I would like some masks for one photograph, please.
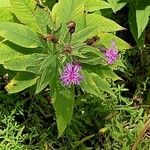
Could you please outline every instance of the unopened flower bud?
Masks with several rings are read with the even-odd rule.
[[[73,21],[69,21],[67,24],[67,26],[69,30],[69,31],[72,35],[75,31],[76,23]]]
[[[43,39],[48,40],[46,41],[51,41],[53,43],[58,43],[58,38],[51,34],[46,35]]]
[[[85,42],[86,44],[91,46],[95,46],[96,42],[100,39],[99,38],[98,36],[95,36],[90,39],[87,39]]]
[[[63,50],[64,54],[70,54],[72,52],[72,48],[68,45],[65,45],[64,49]]]

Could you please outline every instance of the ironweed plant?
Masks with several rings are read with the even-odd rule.
[[[60,138],[68,123],[70,123],[72,117],[75,99],[78,97],[79,92],[88,93],[98,98],[102,102],[106,101],[105,95],[115,96],[111,88],[110,82],[120,78],[112,71],[117,68],[117,66],[122,65],[119,52],[120,51],[130,48],[129,44],[128,44],[114,35],[115,31],[123,30],[125,29],[113,21],[98,14],[97,15],[97,10],[110,7],[109,3],[102,1],[91,1],[87,0],[83,1],[73,0],[62,0],[55,4],[51,12],[45,5],[43,9],[37,5],[36,1],[30,0],[18,1],[20,0],[9,0],[9,3],[6,4],[9,9],[7,11],[9,18],[7,21],[0,21],[0,36],[3,37],[0,44],[1,54],[1,63],[5,69],[16,72],[16,74],[10,82],[6,86],[7,93],[16,93],[32,86],[36,94],[40,92],[49,85],[50,91],[50,98],[56,113],[57,123]],[[105,49],[105,51],[100,51],[101,47]],[[95,7],[96,3],[99,7]]]
[[[20,124],[13,125],[17,114],[13,114],[11,120],[9,120],[9,115],[2,121],[5,125],[7,121],[15,128],[12,132],[14,132],[15,136],[9,135],[9,137],[13,137],[13,141],[5,141],[6,138],[5,131],[2,135],[2,140],[5,145],[12,144],[17,149],[60,149],[58,148],[67,149],[124,149],[126,150],[131,148],[135,150],[141,139],[139,135],[140,127],[144,126],[145,118],[143,109],[134,107],[132,99],[123,97],[122,93],[127,90],[120,84],[123,80],[115,73],[119,72],[123,73],[126,68],[122,55],[131,47],[128,43],[116,36],[116,32],[121,31],[125,32],[126,28],[120,25],[111,19],[111,13],[119,10],[127,4],[131,7],[132,3],[127,1],[95,0],[59,0],[56,4],[56,1],[24,0],[0,0],[0,60],[1,68],[8,77],[5,88],[8,93],[12,95],[16,93],[23,94],[29,93],[28,100],[32,100],[29,111],[18,112],[24,116]],[[134,9],[134,17],[137,15],[137,34],[131,24],[132,33],[139,47],[143,44],[143,36],[148,19],[141,25],[140,11],[137,13]],[[51,118],[52,124],[47,123],[47,118]],[[139,147],[141,148],[147,139],[145,138]],[[22,103],[21,108],[27,104],[21,100]],[[37,103],[37,101],[47,103],[45,105]],[[35,124],[33,128],[25,127]],[[137,8],[141,7],[137,1]],[[45,99],[43,93],[48,94]],[[9,126],[5,127],[10,132]],[[55,130],[57,125],[58,133]],[[43,121],[41,116],[45,116]],[[38,109],[36,111],[33,106]],[[139,138],[136,143],[137,136]]]

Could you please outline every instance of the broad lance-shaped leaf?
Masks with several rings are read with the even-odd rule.
[[[129,44],[118,37],[112,34],[108,33],[99,32],[98,35],[100,38],[100,39],[99,43],[103,44],[106,48],[108,48],[112,45],[111,44],[113,40],[116,44],[116,47],[120,50],[124,50],[132,48],[131,47]]]
[[[114,95],[110,87],[110,85],[106,80],[101,78],[101,77],[94,73],[92,73],[90,74],[93,80],[96,84],[99,89],[106,92],[112,94],[110,95]]]
[[[82,44],[89,38],[90,38],[95,35],[95,32],[92,31],[97,28],[95,27],[89,27],[85,28],[79,31],[74,33],[72,36],[71,44],[74,46],[74,45],[78,45]]]
[[[34,12],[36,5],[36,1],[34,0],[10,0],[11,8],[12,6],[13,11],[19,20],[23,23],[29,26],[34,30],[40,33],[42,33],[41,29],[40,28],[37,23],[36,16],[35,18]]]
[[[104,32],[112,32],[120,30],[124,30],[125,28],[122,27],[115,22],[109,19],[97,14],[87,14],[86,19],[87,27],[92,27],[90,26],[95,27],[97,27],[95,31],[95,33]]]
[[[138,38],[140,37],[147,25],[149,20],[150,12],[150,0],[139,0],[137,1],[136,12],[136,19],[138,31]]]
[[[74,57],[75,55],[81,63],[93,65],[101,64],[105,64],[103,55],[97,48],[89,46],[85,46],[83,47],[82,47],[78,49],[74,48],[75,49],[73,53]]]
[[[76,31],[80,31],[79,30],[84,28],[86,23],[83,21],[85,18],[85,14],[83,13],[84,9],[84,0],[83,1],[79,0],[61,0],[56,4],[55,5],[52,10],[52,14],[53,18],[56,22],[56,26],[60,26],[61,24],[61,35],[63,35],[64,36],[67,32],[68,31],[66,27],[66,23],[68,23],[70,21],[75,21],[77,25],[76,26]]]
[[[3,43],[0,43],[0,64],[4,64],[4,62],[5,62],[12,59],[23,56],[23,54],[19,52],[16,51],[7,45]]]
[[[105,100],[104,96],[103,96],[102,92],[96,84],[94,80],[92,78],[90,74],[87,70],[83,70],[82,75],[83,73],[84,78],[82,82],[81,81],[81,85],[82,89],[88,93],[92,94],[98,97],[103,100]]]
[[[43,90],[46,86],[52,82],[52,80],[54,80],[55,75],[56,77],[57,72],[56,72],[58,67],[57,66],[57,57],[55,55],[51,55],[47,57],[46,57],[42,63],[41,62],[40,72],[42,72],[42,74],[41,74],[39,79],[38,80],[36,89],[36,93],[38,93]]]
[[[143,45],[145,41],[145,33],[144,31],[149,19],[150,12],[149,8],[150,10],[150,1],[145,1],[145,0],[141,2],[141,0],[136,1],[130,0],[130,1],[128,0],[129,4],[130,12],[129,10],[129,15],[130,29],[136,42],[139,47]]]
[[[10,3],[9,0],[0,0],[0,7],[10,7]]]
[[[89,12],[91,12],[102,9],[111,8],[110,4],[104,1],[98,0],[85,0],[85,9]]]
[[[10,21],[8,22],[13,21],[13,17],[11,12],[11,8],[9,7],[0,7],[0,21]]]
[[[123,80],[113,72],[112,68],[111,68],[107,65],[97,65],[93,66],[89,65],[85,68],[89,68],[86,70],[89,70],[96,74],[102,78],[106,79],[110,79],[114,81],[119,80]]]
[[[27,71],[32,72],[32,71],[31,67],[29,70],[28,67],[30,67],[39,66],[40,69],[40,63],[44,60],[47,55],[45,54],[41,54],[33,53],[35,54],[23,55],[19,57],[14,58],[4,62],[4,67],[7,69],[17,71]],[[36,71],[39,71],[35,73],[37,73],[40,71],[38,70]]]
[[[56,116],[57,125],[58,129],[58,136],[60,137],[63,133],[67,126],[70,122],[73,114],[74,102],[74,98],[73,96],[68,89],[66,89],[56,92],[52,99],[53,101],[52,103],[55,110]]]
[[[36,21],[38,26],[42,32],[43,34],[47,34],[47,28],[48,26],[51,30],[52,28],[53,23],[52,25],[53,22],[52,19],[50,12],[44,9],[36,8],[36,10],[34,12],[35,18],[36,16]]]
[[[88,92],[95,95],[96,96],[101,97],[99,98],[103,98],[102,94],[103,94],[102,92],[104,91],[112,95],[114,95],[110,87],[110,84],[104,79],[103,79],[95,73],[89,73],[88,71],[84,70],[84,74],[85,78],[81,85],[83,88],[84,89]],[[87,85],[89,86],[89,89],[86,88],[88,88]]]
[[[4,22],[0,22],[0,36],[1,36],[10,41],[13,43],[14,43],[23,47],[30,48],[43,47],[43,46],[36,33],[35,33],[29,28],[27,26],[15,23]]]
[[[35,74],[24,72],[20,72],[13,78],[15,79],[13,79],[8,83],[6,87],[5,87],[8,92],[11,93],[16,93],[21,91],[29,87],[30,87],[36,83],[37,78]]]
[[[116,12],[126,5],[127,1],[128,0],[107,0],[109,4],[110,4],[112,9],[113,9],[114,12]]]

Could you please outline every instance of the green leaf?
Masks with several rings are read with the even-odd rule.
[[[56,4],[55,4],[52,10],[52,14],[53,18],[55,21],[56,26],[60,26],[61,24],[61,35],[64,36],[67,34],[68,30],[66,24],[67,23],[70,21],[75,21],[76,23],[76,31],[79,31],[85,27],[86,22],[85,18],[85,14],[83,13],[84,11],[84,0],[83,1],[77,0],[61,0]]]
[[[58,91],[57,94],[56,92],[53,98],[53,102],[52,103],[55,110],[56,116],[57,125],[58,129],[58,136],[60,137],[63,133],[65,129],[70,122],[73,114],[74,103],[74,99],[73,95],[69,92],[69,90],[65,89],[67,90],[63,89],[65,90]]]
[[[18,52],[5,44],[1,43],[0,44],[0,64],[4,64],[4,62],[5,62],[12,59],[23,56],[23,54],[19,52]]]
[[[127,2],[127,0],[107,0],[111,6],[114,12],[116,12],[125,6]]]
[[[112,32],[122,30],[124,30],[124,28],[119,25],[115,22],[109,19],[99,15],[100,14],[87,14],[86,19],[87,23],[87,27],[96,27],[95,33],[104,32]]]
[[[83,3],[84,5],[83,1],[77,0],[59,0],[59,3],[57,5],[57,8],[55,8],[56,6],[54,6],[55,16],[56,14],[57,16],[56,20],[57,19],[61,21],[61,23],[67,24],[66,23],[71,20],[74,20],[79,17],[77,16],[82,14],[83,7]]]
[[[130,11],[129,12],[129,19],[130,29],[134,38],[136,42],[139,47],[144,45],[145,39],[145,28],[148,22],[150,13],[150,8],[149,4],[150,6],[150,1],[146,1],[142,2],[140,0],[136,1],[130,0],[130,1],[128,0],[129,4]]]
[[[9,0],[0,0],[0,7],[10,7],[10,3]]]
[[[16,93],[21,91],[29,87],[30,87],[36,83],[37,78],[35,74],[27,73],[23,72],[19,72],[14,78],[15,79],[13,79],[8,83],[6,87],[5,87],[9,94],[10,93]]]
[[[36,10],[34,12],[35,18],[36,16],[36,21],[38,26],[42,32],[43,34],[47,34],[47,28],[48,26],[51,30],[52,28],[52,18],[50,12],[44,9],[36,8]]]
[[[98,35],[100,38],[100,39],[99,43],[103,44],[106,48],[108,48],[112,45],[111,44],[113,40],[116,44],[116,47],[120,50],[124,50],[132,48],[131,47],[131,46],[123,40],[112,34],[108,33],[101,33],[103,32],[99,33]]]
[[[11,13],[11,9],[8,7],[3,7],[1,8],[0,6],[0,21],[13,21],[13,17]]]
[[[88,71],[84,69],[82,73],[84,77],[83,82],[82,80],[81,85],[82,89],[89,93],[94,95],[98,97],[103,100],[105,100],[104,96],[103,98],[102,90],[100,89],[99,88],[93,79],[91,75]]]
[[[147,25],[149,21],[150,11],[150,1],[144,0],[138,0],[136,10],[136,19],[138,31],[138,38],[141,36]]]
[[[100,51],[99,49],[93,47],[87,46],[80,48],[76,50],[75,49],[75,54],[73,51],[73,55],[77,57],[80,62],[83,63],[93,65],[101,64],[105,64],[104,62],[103,55]],[[75,55],[76,53],[77,55],[77,56]]]
[[[91,76],[93,80],[96,84],[99,89],[106,92],[111,93],[109,94],[114,95],[110,87],[110,85],[106,80],[101,78],[101,77],[94,73],[91,73]]]
[[[41,29],[40,28],[37,23],[36,16],[35,18],[34,12],[36,5],[36,1],[34,0],[10,0],[11,7],[13,8],[13,11],[19,20],[23,23],[27,25],[33,29],[34,30],[40,33],[42,33]]]
[[[95,35],[95,32],[92,31],[97,27],[88,27],[86,28],[74,33],[72,36],[71,44],[74,46],[75,45],[79,45],[84,43],[82,42],[85,42],[89,37],[90,39],[90,37]]]
[[[115,68],[119,66],[122,68],[127,69],[127,68],[121,59],[119,59],[113,64],[112,69],[114,67]]]
[[[32,72],[33,71],[27,68],[33,66],[38,66],[44,59],[46,56],[47,55],[42,54],[38,54],[34,53],[36,54],[23,55],[19,57],[14,58],[4,62],[4,67],[7,69],[17,71],[28,71]]]
[[[112,79],[113,81],[120,80],[122,79],[114,73],[112,69],[108,66],[101,65],[91,66],[89,64],[87,68],[86,66],[87,70],[89,70],[101,77],[105,79]]]
[[[137,29],[136,14],[136,7],[135,9],[136,2],[132,1],[134,0],[130,1],[128,0],[129,2],[129,18],[128,16],[129,20],[130,29],[135,40],[137,41],[138,37],[138,32],[137,34],[138,29]]]
[[[85,9],[89,12],[91,12],[102,9],[111,8],[111,6],[109,5],[110,4],[104,1],[98,0],[86,0],[85,3]]]
[[[0,22],[0,36],[1,36],[5,38],[13,43],[14,43],[23,47],[30,48],[34,48],[39,47],[37,46],[43,47],[43,46],[38,37],[37,34],[36,34],[29,28],[24,25],[19,24],[15,23],[4,22]]]
[[[51,55],[45,58],[45,59],[41,64],[40,71],[41,69],[42,74],[41,74],[39,79],[38,80],[36,89],[36,93],[38,93],[44,89],[47,85],[51,83],[52,79],[53,81],[55,76],[56,76],[57,72],[57,67],[58,69],[57,64],[57,57],[55,55]]]

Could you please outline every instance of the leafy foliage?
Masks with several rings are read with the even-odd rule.
[[[122,39],[116,36],[118,33],[125,32],[126,28],[114,21],[111,16],[126,5],[129,9],[129,23],[132,34],[138,46],[143,47],[145,36],[150,14],[149,6],[149,2],[145,1],[111,0],[85,0],[81,1],[77,0],[59,0],[56,4],[56,1],[28,0],[8,0],[6,1],[0,0],[0,62],[3,73],[0,75],[8,80],[4,84],[6,91],[10,94],[18,93],[16,106],[9,107],[14,110],[5,115],[3,108],[1,123],[6,130],[1,130],[2,141],[0,145],[1,148],[10,149],[89,149],[130,149],[137,146],[136,138],[139,138],[140,128],[145,125],[144,109],[140,106],[137,108],[133,99],[128,96],[125,98],[122,93],[128,89],[123,88],[124,78],[130,79],[130,71],[125,71],[129,66],[124,57],[127,49],[132,47]],[[16,116],[23,116],[23,120],[20,124],[16,123]],[[81,81],[76,82],[75,78],[79,71],[81,74]],[[139,146],[140,149],[147,139],[145,137]],[[13,95],[5,97],[13,101]],[[113,64],[109,64],[107,59],[112,59]],[[110,50],[109,54],[106,58],[106,51]],[[140,60],[145,65],[145,59]],[[26,100],[30,105],[26,107]],[[68,79],[74,81],[69,83]],[[57,125],[58,133],[55,131]],[[117,52],[116,56],[113,51]],[[63,71],[65,76],[62,77]],[[70,63],[74,67],[70,67]],[[27,107],[27,112],[24,108]],[[69,67],[66,69],[67,64]]]
[[[41,47],[43,50],[39,53],[34,53],[26,55],[16,52],[15,54],[15,49],[12,50],[13,53],[9,53],[9,51],[12,49],[6,43],[7,50],[5,59],[2,63],[5,69],[8,69],[14,71],[18,71],[17,75],[11,81],[6,87],[7,91],[10,93],[15,93],[23,90],[33,85],[37,82],[36,89],[36,93],[38,93],[44,89],[49,84],[54,91],[51,96],[56,97],[53,104],[56,112],[58,128],[60,137],[71,119],[73,107],[72,104],[68,106],[63,104],[62,108],[60,107],[62,104],[59,99],[60,95],[64,100],[62,100],[64,104],[66,100],[74,101],[73,96],[68,98],[66,96],[70,94],[63,95],[65,96],[59,94],[56,84],[51,86],[53,79],[56,82],[60,82],[57,80],[55,80],[55,74],[58,74],[60,71],[61,65],[69,61],[69,57],[64,55],[62,50],[69,41],[71,49],[79,49],[76,47],[81,47],[77,54],[81,56],[80,52],[85,48],[82,46],[87,39],[95,35],[99,34],[103,32],[112,32],[124,29],[113,21],[104,17],[94,13],[90,14],[84,14],[85,8],[87,9],[87,12],[94,9],[93,5],[90,1],[62,0],[53,7],[52,13],[47,14],[44,9],[43,11],[37,8],[35,1],[26,1],[10,0],[10,4],[12,8],[13,12],[19,20],[23,25],[18,22],[16,23],[4,22],[0,22],[0,35],[7,40],[15,44],[25,48],[34,48]],[[98,75],[91,72],[88,76],[87,85],[82,84],[83,91],[85,87],[85,91],[95,95],[104,100],[103,91],[105,91],[108,93],[113,94],[109,84],[105,79],[103,79]],[[77,27],[74,34],[69,33],[66,24],[70,21],[74,21]],[[63,121],[60,115],[64,115],[61,109],[65,110],[66,109],[70,115]],[[99,9],[103,8],[107,8],[110,6],[105,2],[99,2]],[[96,59],[95,55],[98,47],[96,45],[90,53],[94,56],[92,59]],[[50,38],[55,38],[56,33],[59,39],[56,43],[52,40],[52,43]],[[124,48],[129,48],[129,45],[122,41]],[[95,82],[95,86],[91,87],[91,91],[88,86],[93,82]],[[76,59],[76,55],[69,54],[72,59]],[[39,15],[42,15],[44,19],[39,20]],[[103,56],[100,51],[97,54],[101,55],[101,60]],[[104,62],[100,60],[99,64],[104,64]],[[72,93],[71,95],[74,95],[70,89],[68,93]],[[46,34],[46,26],[49,30]],[[64,45],[60,47],[57,43]],[[88,58],[89,63],[90,65],[90,56]],[[44,37],[48,41],[46,42],[44,41]],[[88,50],[84,50],[86,51],[88,57]],[[59,26],[60,30],[56,31]],[[104,43],[100,42],[100,44],[105,45]],[[68,42],[69,36],[71,38]],[[47,37],[49,36],[54,36],[54,37]],[[79,62],[80,60],[79,56],[78,58]],[[8,57],[8,52],[9,54],[9,60]],[[52,95],[55,93],[56,96]],[[85,78],[87,77],[86,73]],[[83,63],[87,63],[86,61]],[[63,87],[62,85],[59,86]]]

